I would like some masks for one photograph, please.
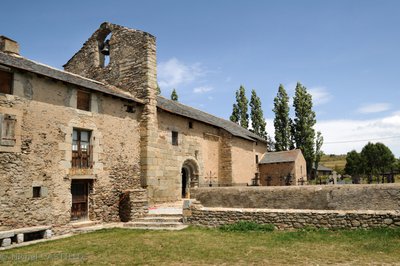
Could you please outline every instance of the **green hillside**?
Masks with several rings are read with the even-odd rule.
[[[332,154],[330,155],[324,155],[322,156],[320,164],[321,164],[338,172],[339,173],[343,173],[346,163],[346,155],[336,155]]]

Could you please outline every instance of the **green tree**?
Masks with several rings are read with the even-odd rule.
[[[312,109],[313,105],[312,100],[312,96],[307,91],[307,89],[298,82],[296,86],[294,100],[293,104],[295,112],[295,118],[293,123],[294,139],[296,146],[296,148],[301,149],[306,161],[307,165],[307,173],[309,177],[312,168],[312,164],[314,159],[314,141],[315,133],[314,126],[316,122],[315,113]]]
[[[235,123],[239,123],[240,117],[240,112],[238,107],[236,103],[234,104],[233,105],[233,109],[232,113],[230,117],[230,120]]]
[[[253,132],[261,137],[267,140],[266,123],[266,122],[263,115],[263,111],[261,105],[261,101],[259,97],[257,95],[255,90],[253,89],[251,93],[250,106],[250,115],[252,123]]]
[[[161,93],[161,90],[158,83],[157,82],[156,93],[158,95],[162,94]]]
[[[359,183],[360,176],[364,173],[364,163],[360,153],[354,150],[348,152],[346,157],[346,161],[345,170],[344,168],[345,173],[352,176],[353,182],[354,183]]]
[[[315,150],[314,169],[315,169],[314,176],[317,181],[318,179],[318,169],[319,163],[323,154],[323,151],[321,150],[323,143],[324,140],[322,135],[320,131],[318,131],[316,136],[315,143]]]
[[[171,100],[176,101],[178,101],[178,95],[175,89],[174,88],[171,94]]]
[[[274,107],[273,111],[275,114],[274,122],[275,132],[275,151],[285,151],[290,149],[292,145],[291,144],[291,121],[289,117],[289,98],[285,89],[282,84],[280,84],[277,95],[274,99]]]
[[[246,97],[245,93],[245,89],[241,84],[240,89],[236,91],[236,102],[233,106],[233,111],[231,116],[230,119],[232,122],[239,123],[242,127],[247,129],[249,124],[248,105],[248,100]]]
[[[368,183],[372,183],[373,176],[377,176],[384,173],[385,171],[389,171],[393,165],[395,161],[395,157],[391,151],[387,146],[382,143],[378,143],[374,144],[370,142],[364,146],[361,152],[361,157],[364,163],[365,170],[368,175]],[[376,177],[377,183],[379,183],[379,179],[380,178]]]

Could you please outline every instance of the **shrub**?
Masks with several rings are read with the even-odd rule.
[[[250,221],[240,221],[233,224],[224,225],[219,227],[220,230],[228,232],[241,232],[258,231],[269,232],[274,231],[275,227],[273,224],[260,224]]]

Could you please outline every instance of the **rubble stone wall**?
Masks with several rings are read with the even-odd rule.
[[[192,190],[191,198],[198,200],[205,207],[249,208],[288,209],[332,210],[400,210],[400,184],[347,185],[300,186],[264,187],[236,187],[214,188],[197,188]]]
[[[16,136],[17,151],[0,152],[0,230],[41,225],[51,225],[55,227],[70,223],[71,215],[71,182],[75,179],[90,179],[93,185],[89,195],[89,219],[101,221],[119,221],[119,198],[126,189],[140,188],[140,144],[139,119],[143,108],[138,105],[134,113],[128,113],[123,100],[92,92],[92,112],[75,109],[72,105],[77,88],[54,80],[16,71],[14,75],[14,95],[0,95],[0,113],[17,113]],[[72,149],[72,128],[86,129],[92,131],[91,142],[93,149],[93,168],[83,171],[71,169]],[[33,197],[33,186],[41,186],[41,197]]]
[[[230,224],[241,221],[250,221],[262,224],[273,224],[276,228],[281,230],[286,229],[295,229],[307,227],[317,228],[340,229],[377,228],[383,227],[396,228],[400,228],[400,211],[378,211],[356,210],[341,211],[335,210],[303,210],[283,209],[279,210],[275,209],[265,209],[213,208],[204,207],[199,204],[192,204],[190,210],[184,211],[185,221],[190,224],[202,226],[215,227],[223,225]]]

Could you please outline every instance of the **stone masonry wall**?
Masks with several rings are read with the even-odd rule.
[[[294,186],[272,187],[236,187],[214,188],[197,188],[192,190],[191,197],[199,201],[206,207],[250,208],[289,209],[331,210],[400,210],[400,184],[374,184],[372,185],[336,185],[314,186]]]
[[[64,70],[89,78],[99,81],[102,81],[128,91],[134,96],[141,99],[145,99],[149,92],[148,86],[149,84],[149,79],[156,76],[155,37],[145,32],[106,22],[104,22],[84,44],[82,48],[64,65]],[[103,56],[100,51],[100,47],[103,43],[108,35],[110,38],[109,65],[103,65],[102,60]]]
[[[71,182],[75,179],[90,179],[92,183],[89,196],[89,219],[106,222],[119,221],[119,199],[125,190],[140,188],[140,147],[139,118],[142,112],[138,105],[134,113],[126,112],[125,101],[94,93],[92,95],[92,112],[79,110],[71,106],[77,88],[47,78],[16,71],[14,75],[14,95],[0,95],[0,113],[7,113],[14,111],[20,114],[17,118],[18,136],[21,144],[19,150],[11,152],[0,152],[0,229],[19,228],[40,225],[50,225],[58,227],[71,223]],[[93,147],[93,168],[82,171],[77,171],[71,168],[72,151],[72,128],[89,129],[92,134],[91,140]],[[41,186],[41,196],[34,199],[32,190],[34,186]]]
[[[308,227],[320,228],[339,229],[346,228],[346,229],[369,228],[388,227],[392,228],[396,227],[400,227],[400,211],[381,211],[353,210],[349,211],[317,210],[302,210],[284,209],[280,210],[272,209],[254,209],[224,208],[206,208],[199,204],[192,204],[189,210],[184,211],[185,219],[187,223],[195,225],[214,227],[241,221],[252,221],[261,224],[273,224],[278,229],[288,229]]]

